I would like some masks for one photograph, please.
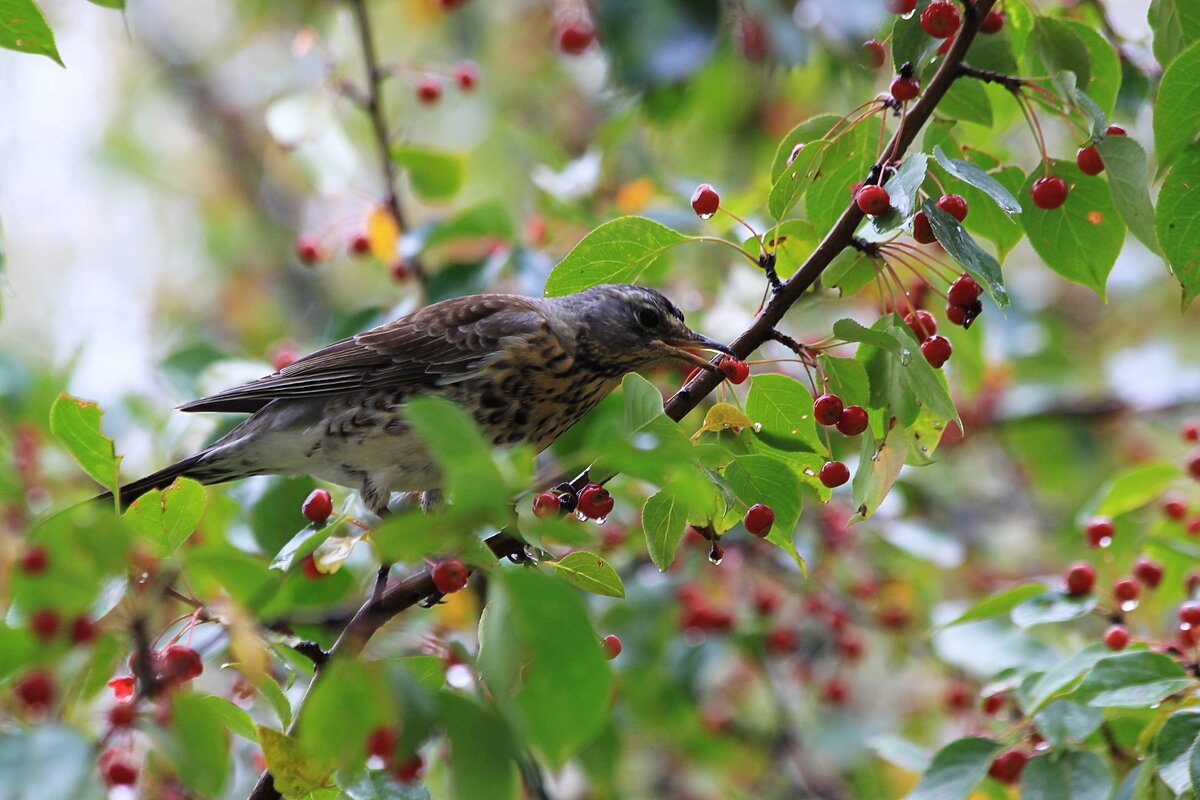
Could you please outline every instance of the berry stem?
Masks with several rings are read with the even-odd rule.
[[[724,213],[745,227],[749,231],[752,236],[756,238],[759,243],[762,252],[766,252],[766,248],[761,235],[746,221],[721,205],[717,210]],[[759,264],[759,259],[754,259],[756,265]]]
[[[755,257],[739,245],[724,239],[718,237],[706,236],[691,237],[690,241],[700,241],[721,244],[731,248],[735,250],[757,267],[760,266],[759,259]]]

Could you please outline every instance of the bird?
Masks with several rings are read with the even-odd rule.
[[[358,490],[365,506],[378,516],[386,514],[392,494],[420,492],[432,505],[439,496],[441,476],[436,463],[404,418],[404,402],[427,393],[448,398],[470,413],[493,445],[529,444],[537,452],[543,451],[619,385],[624,375],[676,359],[716,372],[715,364],[692,350],[711,350],[733,355],[729,347],[689,329],[679,309],[657,290],[626,284],[602,284],[565,296],[534,298],[510,294],[479,294],[440,301],[374,328],[330,344],[265,377],[179,406],[182,412],[243,412],[251,415],[210,446],[163,469],[119,488],[120,505],[125,508],[149,490],[165,488],[180,476],[211,485],[258,475],[306,475]]]

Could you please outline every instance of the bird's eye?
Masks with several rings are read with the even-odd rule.
[[[643,308],[638,310],[637,315],[638,322],[644,327],[648,329],[652,329],[658,326],[661,321],[661,317],[658,311],[651,308]]]

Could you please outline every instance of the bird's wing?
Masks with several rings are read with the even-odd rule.
[[[505,337],[530,333],[547,324],[535,301],[521,296],[492,294],[457,298],[437,303],[378,327],[326,346],[259,380],[182,405],[182,411],[220,411],[252,413],[274,400],[319,397],[383,387],[402,391],[432,387],[440,381],[474,371],[495,353]]]

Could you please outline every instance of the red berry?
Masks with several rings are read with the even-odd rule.
[[[394,778],[402,783],[410,783],[416,780],[420,775],[424,767],[424,761],[420,754],[414,754],[412,757],[401,763],[394,765],[389,769]]]
[[[1038,178],[1031,187],[1030,192],[1033,203],[1039,208],[1045,210],[1057,209],[1065,203],[1068,193],[1068,187],[1065,181],[1058,177],[1053,176]]]
[[[994,9],[987,14],[981,24],[980,29],[981,33],[988,34],[994,34],[999,32],[1004,27],[1005,17],[1003,10]]]
[[[185,645],[176,644],[168,647],[160,653],[157,660],[160,668],[160,676],[162,680],[171,683],[183,683],[199,676],[203,671],[203,662],[198,652]]]
[[[905,317],[905,323],[913,332],[919,342],[923,342],[937,332],[937,324],[935,319],[932,314],[924,310],[919,310],[911,313]]]
[[[28,673],[17,682],[14,687],[14,695],[29,709],[43,709],[49,705],[52,700],[54,691],[53,680],[49,673],[43,670],[35,670]]]
[[[847,436],[856,436],[866,430],[869,424],[868,413],[862,406],[853,405],[844,408],[841,416],[836,425],[837,430]]]
[[[1065,574],[1065,580],[1068,593],[1074,596],[1086,595],[1092,591],[1097,575],[1095,568],[1091,564],[1084,562],[1077,562],[1069,567]]]
[[[1100,547],[1112,540],[1115,533],[1115,526],[1111,518],[1104,516],[1098,516],[1091,519],[1085,524],[1084,533],[1090,547]]]
[[[534,515],[540,518],[558,515],[561,507],[559,496],[555,493],[547,491],[538,494],[534,498],[532,506]]]
[[[71,622],[70,638],[72,645],[84,645],[88,644],[94,640],[98,633],[98,627],[96,623],[85,615],[80,615]]]
[[[1200,571],[1190,571],[1184,580],[1184,584],[1185,592],[1188,597],[1192,597],[1200,586]]]
[[[824,464],[820,470],[818,477],[822,484],[829,488],[834,488],[844,484],[850,479],[850,473],[846,465],[838,461],[831,461]]]
[[[790,167],[803,149],[804,149],[807,143],[797,143],[794,147],[785,164]]]
[[[948,304],[945,309],[945,313],[948,321],[955,325],[965,326],[967,319],[967,309],[962,306]]]
[[[888,8],[892,13],[900,15],[907,14],[913,11],[917,5],[917,0],[888,0]]]
[[[350,254],[355,256],[364,255],[370,253],[371,247],[369,237],[364,233],[360,232],[352,235],[348,241],[347,245],[347,249]]]
[[[980,709],[987,715],[992,716],[998,713],[1005,705],[1007,698],[1006,693],[1000,692],[984,697]]]
[[[614,506],[614,500],[609,492],[600,484],[590,483],[579,494],[577,510],[585,517],[592,519],[601,519],[608,516]]]
[[[749,508],[743,519],[744,526],[748,532],[760,538],[767,536],[775,520],[775,513],[770,506],[763,504],[755,504]]]
[[[382,759],[387,759],[393,754],[399,738],[396,729],[390,726],[378,726],[370,731],[366,739],[365,750],[369,757],[378,757]]]
[[[402,284],[406,282],[412,277],[413,271],[411,263],[406,259],[401,258],[392,262],[389,266],[389,273],[394,282]]]
[[[1180,622],[1192,626],[1200,626],[1200,602],[1193,602],[1192,601],[1181,604],[1178,610],[1178,617]]]
[[[1185,529],[1188,534],[1192,536],[1200,535],[1200,515],[1189,519],[1186,524]]]
[[[1020,775],[1030,758],[1028,754],[1016,748],[1010,748],[1003,751],[996,756],[989,768],[988,774],[997,781],[1008,784],[1015,784],[1019,781]]]
[[[749,372],[749,368],[746,363],[732,356],[723,356],[718,366],[720,370],[730,382],[736,385],[743,383],[748,378]]]
[[[778,610],[781,600],[780,594],[771,589],[760,586],[755,588],[753,602],[756,613],[763,615],[769,615]]]
[[[795,649],[798,642],[798,635],[794,629],[782,628],[775,628],[768,632],[765,643],[767,651],[773,653],[785,653],[790,652]]]
[[[1126,577],[1121,578],[1114,582],[1113,589],[1113,596],[1118,602],[1122,604],[1136,600],[1140,596],[1141,590],[1139,584],[1132,578]]]
[[[710,184],[700,184],[695,190],[691,199],[691,205],[696,214],[702,219],[712,218],[720,206],[720,197]]]
[[[275,372],[279,372],[294,363],[298,358],[298,354],[294,347],[286,343],[281,343],[273,348],[269,356]]]
[[[135,704],[131,703],[119,703],[110,708],[107,715],[109,725],[113,728],[127,728],[132,726],[137,716],[137,708]]]
[[[950,357],[952,353],[952,346],[949,340],[942,336],[934,336],[921,343],[920,348],[922,353],[928,362],[935,368],[941,368]]]
[[[841,400],[836,394],[826,393],[815,398],[813,410],[815,421],[822,425],[835,425],[839,420],[843,411],[843,405]]]
[[[584,21],[578,21],[561,24],[557,32],[557,41],[559,49],[564,53],[572,55],[579,55],[588,49],[595,40],[595,32],[591,25]]]
[[[1200,480],[1200,451],[1190,454],[1186,463],[1186,467],[1190,475],[1196,480]]]
[[[1155,589],[1161,582],[1164,572],[1163,566],[1159,563],[1155,562],[1144,556],[1140,556],[1135,560],[1132,571],[1137,580],[1139,581],[1149,589]]]
[[[892,96],[895,100],[903,102],[916,98],[920,92],[920,83],[914,78],[908,78],[897,76],[892,81],[889,88]]]
[[[49,555],[47,550],[40,545],[34,545],[25,550],[22,554],[19,561],[19,567],[22,573],[29,575],[39,574],[43,572],[48,568],[49,562]]]
[[[1124,625],[1114,624],[1105,631],[1103,638],[1104,642],[1109,649],[1116,651],[1122,650],[1129,644],[1130,636],[1128,629]]]
[[[436,588],[442,594],[450,594],[460,591],[468,584],[469,572],[464,563],[458,560],[445,560],[435,565],[432,571],[432,578]]]
[[[429,105],[436,103],[440,98],[442,94],[442,84],[439,77],[432,75],[426,75],[421,78],[416,87],[416,93],[419,101],[424,104]]]
[[[959,28],[961,21],[960,14],[957,8],[953,3],[946,0],[936,0],[924,9],[920,17],[920,23],[923,29],[931,36],[942,39],[952,36]]]
[[[1187,420],[1182,424],[1180,434],[1184,441],[1195,442],[1200,441],[1200,422],[1193,420]]]
[[[440,6],[445,10],[452,10],[465,4],[466,0],[438,0]]]
[[[301,573],[303,577],[309,580],[320,580],[329,577],[332,573],[322,571],[316,562],[313,554],[309,553],[302,558],[300,562]]]
[[[848,699],[849,693],[849,688],[846,682],[839,677],[834,677],[827,682],[824,687],[822,693],[823,699],[828,703],[832,705],[842,705]]]
[[[927,216],[924,211],[917,211],[913,218],[913,238],[918,242],[924,244],[931,244],[936,241],[936,237],[933,232],[932,228]]]
[[[102,775],[106,785],[110,787],[121,786],[130,786],[136,783],[138,776],[138,772],[135,766],[117,755],[106,759],[102,766]]]
[[[890,196],[884,187],[876,185],[868,185],[861,188],[856,194],[856,202],[860,210],[869,215],[880,215],[886,213],[890,208]]]
[[[50,609],[41,609],[30,615],[30,628],[35,637],[44,642],[54,638],[60,627],[61,619],[57,611]]]
[[[1163,512],[1168,518],[1179,521],[1183,519],[1188,513],[1188,506],[1179,496],[1171,495],[1163,502]]]
[[[113,689],[115,699],[119,702],[127,702],[132,698],[135,688],[135,679],[131,676],[128,676],[111,679],[107,685]]]
[[[465,92],[473,90],[477,85],[479,78],[479,70],[476,64],[470,61],[462,61],[457,64],[454,69],[454,77],[461,90]]]
[[[947,293],[947,299],[950,304],[967,307],[979,299],[983,290],[970,274],[962,273],[950,286]]]
[[[607,635],[602,641],[602,648],[607,659],[612,660],[616,658],[621,652],[623,648],[621,640],[615,635]]]
[[[937,201],[935,205],[952,216],[961,223],[966,217],[968,213],[968,205],[966,200],[961,195],[955,194],[942,195]]]
[[[863,43],[860,55],[860,62],[865,68],[872,69],[877,69],[883,66],[885,59],[885,49],[883,44],[875,40],[871,40]]]
[[[973,697],[967,686],[957,680],[947,687],[944,697],[946,705],[951,711],[962,712],[971,708],[973,704]]]
[[[1095,145],[1090,145],[1077,150],[1076,162],[1079,170],[1088,175],[1096,175],[1101,173],[1104,169],[1104,165],[1101,157]]]
[[[1111,136],[1127,136],[1126,132],[1123,127],[1116,125],[1109,125],[1106,129],[1106,135]]]
[[[310,234],[302,234],[296,239],[295,247],[297,255],[302,262],[306,264],[312,264],[317,262],[323,260],[324,256],[323,250],[316,238]]]
[[[323,524],[332,513],[332,499],[330,494],[326,489],[318,488],[310,493],[302,505],[302,512],[305,518],[315,524]]]
[[[853,661],[861,657],[864,647],[862,639],[852,633],[841,633],[836,637],[834,645],[838,653],[843,659]]]

